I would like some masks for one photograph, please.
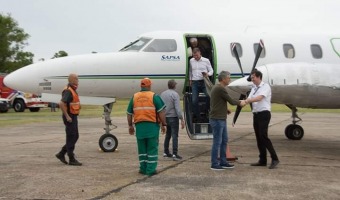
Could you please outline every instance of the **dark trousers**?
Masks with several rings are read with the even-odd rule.
[[[255,113],[253,115],[253,126],[255,131],[257,142],[258,149],[260,154],[259,155],[259,162],[262,163],[267,163],[266,150],[268,150],[271,156],[272,160],[278,160],[278,158],[271,141],[268,137],[268,127],[271,117],[271,113],[268,111],[261,111],[263,112]]]
[[[67,120],[65,116],[64,115],[62,116],[64,124],[65,124],[66,138],[66,143],[62,148],[62,152],[67,153],[69,157],[74,157],[74,153],[75,145],[79,137],[77,115],[74,115],[70,114],[71,119],[72,117],[72,122],[67,122]]]
[[[169,145],[171,137],[172,137],[172,146],[173,154],[177,154],[178,152],[178,141],[179,123],[179,118],[177,117],[167,117],[166,119],[167,125],[167,129],[165,138],[164,143],[164,153],[165,153],[169,154]]]
[[[205,94],[206,98],[206,105],[209,110],[210,104],[210,98],[207,92],[205,85],[204,80],[193,80],[192,83],[192,108],[194,115],[197,119],[199,119],[201,118],[200,113],[201,112],[199,104],[199,93],[202,92]]]

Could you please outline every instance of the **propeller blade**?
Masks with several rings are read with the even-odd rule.
[[[238,117],[242,109],[242,107],[241,106],[237,106],[234,116],[232,124],[233,127],[235,125]],[[241,93],[239,100],[241,100],[245,99],[246,95],[242,94]]]
[[[236,58],[238,64],[241,71],[242,77],[244,77],[244,75],[243,71],[239,57],[236,46],[236,43],[231,43],[230,46],[231,44],[231,48]]]
[[[253,66],[251,71],[253,71],[255,68],[259,58],[264,47],[264,44],[261,38],[260,40],[256,54],[256,56],[254,61]],[[249,81],[251,81],[251,77],[249,74],[249,78],[248,76],[247,81],[251,82]]]

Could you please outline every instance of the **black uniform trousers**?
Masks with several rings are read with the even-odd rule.
[[[257,141],[258,151],[259,149],[259,162],[262,163],[267,163],[267,154],[266,150],[268,150],[271,156],[272,160],[278,160],[278,158],[271,141],[268,137],[268,128],[271,117],[271,115],[270,111],[263,111],[261,112],[253,113],[253,126],[254,128]]]
[[[66,138],[66,144],[62,147],[62,151],[67,153],[69,157],[74,157],[74,153],[75,145],[79,137],[78,126],[78,122],[77,115],[70,114],[68,115],[72,118],[72,122],[67,122],[67,120],[65,116],[64,115],[62,116],[64,124],[65,124]]]

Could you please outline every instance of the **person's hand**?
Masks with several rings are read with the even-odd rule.
[[[202,72],[203,77],[207,77],[209,75],[205,72]]]
[[[240,100],[240,106],[243,107],[247,104],[245,100]]]
[[[72,123],[72,119],[68,114],[66,117],[67,122]]]
[[[134,135],[135,131],[134,126],[129,126],[129,133],[130,135]]]
[[[166,126],[161,126],[161,130],[162,134],[165,134],[166,130]]]
[[[185,124],[184,120],[181,120],[181,129],[184,129],[185,125]]]
[[[229,109],[227,109],[227,113],[228,115],[232,113],[233,112]]]

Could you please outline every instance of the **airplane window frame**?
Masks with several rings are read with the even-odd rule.
[[[265,58],[266,54],[266,51],[264,46],[262,50],[259,58]],[[255,57],[256,55],[259,43],[254,43],[253,46],[254,52]]]
[[[284,56],[289,59],[291,59],[295,58],[295,49],[293,45],[289,43],[285,43],[284,45],[283,43],[283,48]],[[292,50],[291,53],[292,51],[292,55],[288,54],[290,53],[290,50]]]
[[[323,55],[323,52],[321,46],[318,44],[311,44],[310,46],[312,55],[314,59],[322,59]]]
[[[155,39],[149,43],[143,50],[145,52],[173,52],[177,51],[177,41],[174,39]]]
[[[241,58],[243,54],[243,52],[242,45],[239,43],[237,43],[235,42],[236,47],[238,55],[239,55],[239,58]],[[232,57],[236,58],[236,57],[230,45],[230,49]]]
[[[148,43],[153,39],[150,38],[142,37],[138,39],[133,42],[132,42],[124,47],[120,50],[119,50],[120,52],[133,51],[135,52],[140,50]]]

